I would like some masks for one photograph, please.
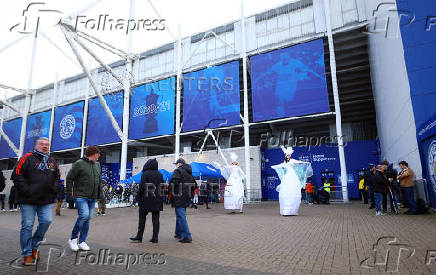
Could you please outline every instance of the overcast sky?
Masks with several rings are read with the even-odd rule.
[[[56,73],[62,79],[82,72],[71,50],[58,26],[53,26],[61,19],[73,14],[81,16],[73,18],[72,25],[77,25],[77,29],[90,34],[116,47],[127,51],[127,41],[126,28],[111,31],[109,20],[128,19],[130,0],[43,0],[33,1],[15,0],[4,2],[0,12],[0,83],[19,88],[27,88],[30,68],[33,36],[24,34],[35,29],[39,17],[39,32],[37,44],[35,67],[32,82],[32,88],[39,88],[55,81]],[[141,28],[133,32],[133,53],[139,53],[176,40],[179,23],[182,28],[182,38],[240,19],[240,1],[230,0],[150,0],[159,15],[154,11],[148,0],[135,0],[135,8],[134,19],[138,22],[142,19],[165,19],[165,31],[148,31]],[[252,0],[244,0],[245,15],[251,15],[294,1],[290,0],[270,0],[266,1]],[[96,51],[108,64],[121,58],[98,49]],[[107,24],[104,30],[91,29],[96,21],[106,15]],[[42,35],[41,31],[63,51],[58,49]],[[21,38],[19,42],[8,48],[4,49],[8,44]],[[8,97],[17,94],[11,91],[7,91]],[[86,58],[86,62],[91,62],[89,56],[83,53]],[[4,96],[5,90],[1,89],[0,95]],[[97,63],[91,63],[91,67],[97,67]],[[30,8],[24,12],[31,3]]]

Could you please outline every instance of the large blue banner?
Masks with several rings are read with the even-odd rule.
[[[56,151],[68,149],[77,148],[81,146],[83,119],[84,100],[70,105],[63,106],[56,108],[55,113],[53,129],[53,134],[51,148],[52,151]]]
[[[24,148],[24,153],[32,152],[36,141],[40,137],[44,137],[49,138],[50,123],[51,115],[51,110],[42,112],[31,115],[27,118],[27,122],[26,133]]]
[[[331,171],[336,181],[333,185],[340,186],[339,180],[336,180],[340,174],[340,167],[338,149],[334,144],[325,145],[308,148],[304,147],[294,147],[292,158],[312,163],[313,175],[311,178],[313,186],[322,187],[321,173],[327,171]],[[359,199],[358,178],[358,171],[368,167],[368,163],[378,163],[378,157],[372,153],[376,150],[376,143],[373,139],[366,141],[355,141],[346,143],[345,151],[345,155],[347,166],[347,171],[349,179],[348,184],[348,194],[350,199]],[[269,200],[278,200],[278,194],[275,189],[280,182],[276,172],[271,166],[284,162],[284,154],[280,148],[266,150],[262,153],[261,166],[265,166],[262,175],[263,194],[268,196]],[[339,187],[332,187],[332,191],[339,190]]]
[[[86,133],[86,145],[98,145],[112,143],[121,141],[117,133],[113,127],[110,120],[100,102],[97,96],[97,98],[90,99],[89,104],[88,119]],[[122,91],[111,94],[105,95],[104,97],[108,106],[121,129],[122,129],[123,98],[124,93]]]
[[[256,122],[280,118],[291,117],[330,111],[329,110],[328,92],[325,73],[324,54],[323,40],[319,39],[306,43],[257,55],[251,57],[252,109],[253,107],[253,120]]]
[[[2,126],[3,130],[16,147],[19,148],[20,133],[21,129],[22,122],[22,118],[19,118],[8,121],[5,121]],[[8,144],[3,137],[0,137],[0,159],[7,158],[15,158],[17,157],[13,150],[10,148]]]
[[[131,98],[129,136],[130,139],[138,139],[162,135],[174,134],[175,94],[175,78],[171,77],[166,79],[140,86],[133,89]]]
[[[194,72],[188,73],[184,75],[183,97],[183,130],[184,132],[207,128],[214,128],[233,125],[240,123],[239,64],[238,60],[221,65],[212,67]]]

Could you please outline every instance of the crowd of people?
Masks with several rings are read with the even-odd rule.
[[[370,164],[369,169],[359,180],[359,189],[365,203],[370,203],[369,209],[375,209],[376,211],[375,216],[382,216],[387,214],[388,202],[389,200],[390,210],[392,214],[399,214],[399,208],[409,208],[404,214],[411,215],[416,215],[423,211],[418,211],[417,203],[415,199],[414,188],[414,182],[415,176],[413,171],[405,160],[398,163],[401,169],[402,170],[398,172],[386,159],[378,165]]]
[[[16,209],[20,204],[21,216],[20,245],[23,258],[23,265],[33,265],[39,257],[38,248],[53,219],[52,207],[56,205],[56,215],[60,215],[64,200],[68,202],[71,208],[77,208],[78,215],[67,242],[72,251],[87,251],[91,249],[86,242],[92,217],[97,204],[97,215],[105,215],[107,202],[115,198],[120,201],[126,200],[132,205],[138,204],[138,228],[136,234],[129,239],[134,242],[142,242],[147,216],[151,212],[153,231],[150,242],[157,243],[159,239],[160,213],[163,209],[163,204],[170,202],[174,208],[176,216],[174,238],[183,243],[192,243],[192,237],[186,216],[186,209],[190,207],[197,208],[201,198],[208,210],[211,196],[215,191],[209,184],[198,185],[193,175],[191,166],[181,158],[174,163],[176,167],[169,182],[165,183],[162,174],[158,171],[159,165],[156,159],[150,159],[145,163],[140,183],[124,188],[120,185],[112,189],[102,178],[99,160],[100,152],[97,146],[90,146],[86,148],[84,157],[74,162],[64,181],[60,179],[60,172],[56,160],[50,155],[48,139],[42,137],[37,140],[33,151],[20,158],[12,173],[11,179],[14,183],[9,199],[10,209]],[[416,215],[419,211],[414,196],[414,173],[405,161],[399,162],[401,170],[398,174],[386,160],[377,165],[370,165],[370,170],[360,179],[359,188],[365,202],[370,204],[370,209],[376,209],[376,216],[386,215],[388,199],[393,213],[398,213],[398,201],[402,202],[401,207],[409,207],[405,214]],[[273,166],[282,182],[278,187],[280,207],[280,214],[284,216],[297,216],[303,195],[309,204],[318,203],[329,203],[330,183],[325,181],[319,190],[308,180],[313,173],[310,163],[292,159],[293,148],[282,148],[285,155],[283,163]],[[222,165],[216,163],[227,181],[224,192],[224,207],[231,214],[238,212],[243,214],[245,172],[238,166],[237,155],[231,154],[231,165]],[[2,209],[4,209],[5,193],[5,178],[0,172],[0,197]],[[34,233],[35,216],[38,216],[38,225]]]
[[[19,203],[21,212],[20,247],[24,265],[33,265],[39,258],[38,249],[53,219],[52,207],[56,206],[56,215],[61,215],[61,211],[64,201],[68,202],[70,208],[77,208],[78,215],[68,240],[68,245],[72,251],[87,251],[91,249],[86,242],[96,204],[98,204],[97,213],[105,216],[106,203],[113,193],[121,201],[125,199],[130,200],[132,205],[138,203],[138,229],[136,235],[130,238],[131,241],[142,242],[147,213],[152,212],[153,235],[149,242],[157,243],[159,234],[159,221],[160,213],[163,209],[163,202],[170,198],[171,203],[175,210],[176,221],[174,237],[182,243],[192,243],[192,238],[186,216],[186,208],[190,206],[196,207],[199,202],[200,188],[192,174],[192,167],[182,159],[178,159],[175,163],[176,167],[169,183],[165,183],[162,175],[158,170],[158,163],[155,159],[151,159],[144,165],[142,177],[140,183],[129,187],[127,191],[120,185],[113,189],[102,179],[99,161],[100,152],[97,146],[90,146],[86,148],[84,157],[74,162],[66,177],[65,182],[60,179],[60,172],[56,160],[50,155],[48,138],[41,137],[36,141],[34,150],[20,158],[12,173],[11,179],[14,184],[10,199],[14,201],[12,207]],[[230,202],[224,205],[226,209],[242,211],[244,191],[238,192],[245,187],[237,186],[245,175],[240,169],[236,160],[232,158],[232,165],[227,167],[229,187],[233,184],[239,191],[230,188],[227,196]],[[0,173],[0,199],[4,202],[5,178]],[[207,183],[204,190],[206,207],[210,209],[208,202],[210,198],[209,186]],[[34,232],[35,215],[38,217],[38,225]]]

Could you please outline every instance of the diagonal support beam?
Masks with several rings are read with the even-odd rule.
[[[7,90],[11,90],[21,93],[25,95],[29,93],[29,90],[21,89],[22,88],[17,88],[2,84],[0,84],[0,88],[7,89]]]
[[[221,157],[225,163],[226,167],[228,164],[227,160],[225,157],[214,135],[212,131],[213,130],[208,130],[206,135],[203,141],[203,143],[200,149],[200,150],[197,155],[195,161],[196,163],[198,160],[200,155],[201,155],[205,145],[209,136],[211,136],[214,141],[215,144],[219,152]]]
[[[1,103],[6,106],[13,110],[19,114],[21,114],[21,111],[10,103],[10,102],[5,99],[0,99],[0,103]]]
[[[93,79],[89,70],[86,65],[85,65],[82,57],[79,53],[76,47],[73,43],[72,38],[73,40],[72,34],[66,30],[64,25],[60,25],[61,29],[65,36],[67,41],[69,44],[74,54],[78,60],[83,70],[87,76],[90,84],[97,95],[102,106],[110,120],[113,127],[117,133],[120,139],[123,139],[123,132],[119,126],[111,111],[106,102],[102,94],[97,87],[97,86]]]
[[[17,156],[19,156],[19,150],[15,145],[10,139],[6,133],[4,132],[2,127],[0,127],[0,134],[4,139],[7,143]]]

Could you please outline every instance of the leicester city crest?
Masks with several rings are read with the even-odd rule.
[[[429,177],[431,181],[433,188],[434,193],[436,193],[436,177],[435,173],[436,153],[436,140],[435,140],[431,142],[431,143],[428,150],[428,165]]]
[[[75,128],[75,118],[71,115],[67,115],[61,120],[60,125],[60,135],[62,139],[68,139],[73,135]]]

